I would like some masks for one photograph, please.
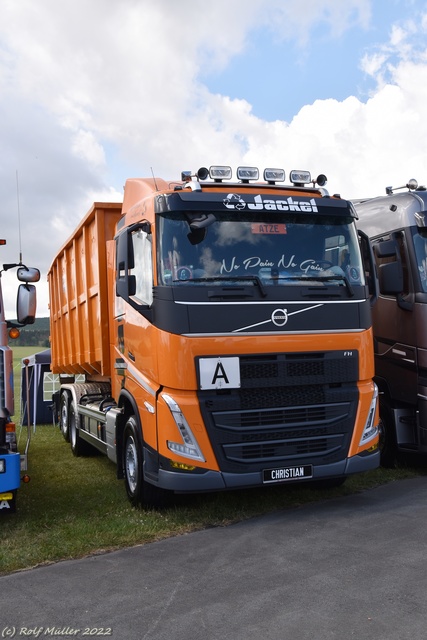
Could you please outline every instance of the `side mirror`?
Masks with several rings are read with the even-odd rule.
[[[18,286],[17,303],[17,322],[21,325],[33,324],[35,320],[36,310],[36,289],[34,285],[30,284],[22,284]]]
[[[378,270],[379,284],[381,293],[387,295],[397,295],[402,292],[404,287],[403,280],[403,271],[401,262],[399,258],[397,246],[394,240],[386,240],[388,241],[379,242],[374,245],[374,251],[377,258],[395,258],[395,261],[379,265]]]
[[[24,266],[20,266],[17,271],[17,277],[20,282],[29,283],[38,282],[40,279],[40,273],[39,269],[35,268],[28,268]]]
[[[397,250],[395,242],[392,240],[387,240],[389,241],[379,242],[374,245],[374,249],[375,255],[379,258],[393,257],[397,255]]]
[[[378,272],[380,288],[381,293],[387,295],[397,295],[403,291],[403,271],[400,262],[395,261],[395,262],[386,263],[379,266]]]

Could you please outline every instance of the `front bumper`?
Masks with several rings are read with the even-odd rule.
[[[180,472],[160,468],[155,475],[151,473],[145,477],[145,480],[161,488],[181,493],[193,493],[247,488],[263,486],[262,471],[243,473],[227,473],[197,468],[197,472]],[[296,481],[300,483],[332,478],[345,477],[352,474],[364,472],[378,468],[380,464],[380,452],[377,450],[370,453],[364,453],[330,464],[313,466],[313,476],[308,479],[300,479]]]

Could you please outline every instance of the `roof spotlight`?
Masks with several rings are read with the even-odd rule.
[[[399,187],[394,187],[390,186],[386,187],[386,193],[387,195],[391,195],[395,192],[394,191],[406,188],[410,190],[417,190],[418,186],[418,183],[416,179],[410,179],[406,184]]]
[[[311,182],[311,175],[309,171],[296,170],[292,170],[290,173],[290,179],[292,183],[296,186],[303,186]]]
[[[247,183],[251,180],[259,180],[259,171],[257,167],[238,166],[237,171],[237,177],[242,183]]]
[[[231,179],[232,173],[231,167],[227,166],[218,166],[216,165],[209,168],[209,174],[212,179],[216,182],[220,182],[223,180]]]
[[[267,168],[264,171],[264,180],[270,184],[274,184],[277,182],[283,182],[285,179],[285,172],[283,169]]]

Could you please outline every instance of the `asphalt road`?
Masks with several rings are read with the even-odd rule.
[[[326,640],[354,638],[358,640],[424,640],[427,636],[427,477],[397,482],[359,494],[287,510],[227,527],[209,529],[130,549],[37,568],[0,577],[0,637],[110,637],[116,640]]]

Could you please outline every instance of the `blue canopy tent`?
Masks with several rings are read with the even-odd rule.
[[[53,415],[51,407],[52,403],[51,395],[48,399],[44,397],[44,379],[46,373],[50,373],[51,353],[50,348],[32,355],[21,360],[21,424],[24,425],[28,423],[27,410],[27,378],[25,360],[28,360],[28,381],[30,413],[30,423],[35,427],[36,424],[45,424],[52,423]]]

